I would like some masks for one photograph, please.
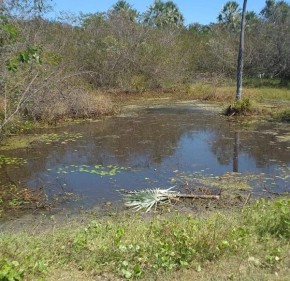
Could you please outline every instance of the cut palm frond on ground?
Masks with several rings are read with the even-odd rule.
[[[149,212],[153,206],[161,202],[169,202],[174,199],[176,200],[180,198],[206,199],[218,199],[221,197],[218,195],[206,195],[186,194],[182,194],[176,191],[172,190],[175,187],[171,187],[167,189],[158,189],[160,188],[153,189],[149,189],[137,191],[129,192],[124,195],[125,206],[130,207],[137,211],[142,209],[146,209],[146,212]]]
[[[160,202],[165,202],[170,200],[173,196],[175,192],[175,191],[171,190],[173,187],[166,189],[151,189],[136,191],[130,192],[124,195],[125,202],[125,206],[130,207],[131,207],[137,211],[142,209],[146,209],[146,212],[149,212],[154,205]]]

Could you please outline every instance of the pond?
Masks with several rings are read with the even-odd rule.
[[[86,209],[107,201],[113,202],[121,199],[119,190],[136,190],[150,188],[167,188],[175,185],[177,189],[186,183],[192,186],[204,186],[220,188],[234,188],[251,190],[256,196],[290,192],[290,134],[289,125],[264,122],[252,124],[245,122],[240,124],[219,114],[219,108],[193,103],[160,104],[151,106],[136,106],[128,107],[118,116],[96,121],[68,124],[41,132],[34,132],[26,136],[30,141],[28,146],[12,149],[2,145],[0,172],[2,187],[13,184],[35,190],[41,189],[49,200],[57,200],[62,207],[73,210],[81,207]]]

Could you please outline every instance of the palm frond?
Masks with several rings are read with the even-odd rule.
[[[130,207],[131,207],[135,210],[138,211],[142,209],[146,209],[146,212],[149,212],[154,205],[160,202],[164,202],[169,200],[177,193],[171,189],[175,187],[171,187],[167,189],[149,189],[137,191],[130,192],[124,195],[125,205],[125,206]]]

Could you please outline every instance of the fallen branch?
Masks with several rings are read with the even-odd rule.
[[[243,205],[244,208],[248,203],[252,195],[252,193],[250,192],[247,197]]]
[[[177,194],[170,195],[169,197],[176,198],[184,198],[201,199],[213,199],[218,200],[220,199],[220,195],[205,195],[189,194],[181,194],[177,193]]]

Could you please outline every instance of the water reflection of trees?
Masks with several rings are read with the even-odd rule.
[[[235,132],[234,144],[233,153],[233,172],[239,172],[239,150],[240,138],[240,134],[239,132]]]
[[[272,124],[267,124],[265,125],[261,125],[257,131],[247,131],[249,130],[233,131],[237,128],[228,128],[223,130],[221,126],[219,130],[215,130],[211,142],[212,142],[211,149],[216,156],[220,164],[225,165],[233,164],[233,169],[237,171],[238,159],[240,155],[245,154],[249,157],[255,160],[256,166],[261,168],[271,164],[271,162],[278,162],[284,164],[290,164],[290,158],[288,153],[285,152],[289,151],[289,143],[285,142],[278,142],[275,135],[280,131],[279,126],[275,128]]]
[[[164,158],[174,154],[178,143],[182,135],[186,133],[198,124],[199,128],[204,125],[193,122],[194,116],[185,112],[180,112],[180,114],[170,114],[158,113],[142,115],[136,118],[110,118],[97,122],[77,124],[63,128],[52,130],[53,132],[62,134],[65,131],[71,134],[75,134],[79,133],[83,134],[83,138],[76,141],[65,144],[57,143],[49,145],[44,144],[34,144],[31,149],[25,149],[12,151],[7,154],[12,157],[22,157],[29,160],[29,164],[18,168],[12,167],[7,167],[8,174],[19,181],[38,176],[38,174],[58,165],[68,165],[73,164],[78,165],[85,164],[90,165],[101,164],[105,165],[114,164],[125,166],[134,166],[144,167],[153,164],[158,164],[162,162]],[[2,172],[3,178],[7,178]]]
[[[262,127],[258,133],[243,131],[237,136],[231,124],[216,115],[202,112],[194,112],[182,109],[167,112],[161,109],[146,112],[135,117],[111,118],[98,122],[77,124],[63,128],[53,130],[59,133],[67,130],[71,134],[83,133],[83,138],[66,144],[43,145],[36,145],[31,149],[20,150],[10,152],[9,156],[29,159],[29,164],[17,169],[9,166],[6,171],[13,178],[19,180],[35,177],[40,173],[58,165],[68,165],[72,164],[79,165],[85,164],[90,165],[101,164],[106,165],[113,164],[127,166],[145,167],[163,162],[167,158],[175,154],[182,136],[188,135],[194,138],[197,132],[205,132],[209,134],[208,144],[210,149],[221,165],[237,164],[238,154],[246,154],[251,156],[255,161],[258,167],[262,167],[268,164],[271,159],[284,163],[289,163],[289,157],[286,152],[288,143],[277,143],[274,134],[262,134],[268,127]],[[235,136],[240,138],[235,149]],[[1,176],[6,177],[0,170]]]

